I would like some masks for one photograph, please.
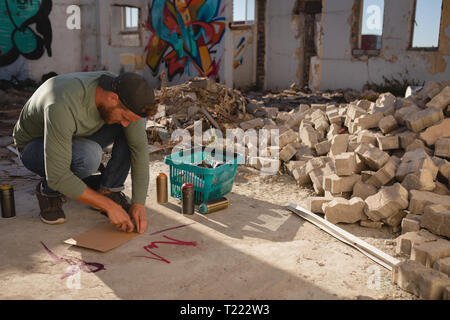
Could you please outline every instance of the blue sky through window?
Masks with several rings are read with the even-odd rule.
[[[441,21],[442,5],[442,0],[417,0],[417,4],[416,11],[415,21],[413,29],[414,30],[412,46],[415,47],[438,47],[440,26]]]
[[[233,0],[233,21],[254,21],[255,11],[255,0]],[[246,3],[247,5],[247,17],[246,14]]]

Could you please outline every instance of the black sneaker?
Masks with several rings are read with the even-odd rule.
[[[65,197],[61,195],[55,196],[47,196],[41,192],[41,188],[42,182],[40,182],[36,188],[36,196],[38,200],[41,212],[40,213],[40,219],[45,223],[54,225],[55,224],[61,224],[67,221],[64,213],[62,209],[62,204],[66,201]]]
[[[119,191],[120,192],[110,192],[107,194],[105,194],[103,195],[109,198],[118,204],[128,213],[130,208],[131,208],[131,203],[130,205],[129,199],[124,193]]]

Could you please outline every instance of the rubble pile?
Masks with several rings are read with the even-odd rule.
[[[194,128],[194,122],[201,121],[203,132],[212,127],[225,133],[225,130],[241,127],[245,130],[256,126],[264,120],[267,125],[269,119],[275,119],[280,110],[286,114],[297,108],[299,104],[314,103],[344,102],[355,97],[359,93],[338,91],[319,93],[313,93],[306,90],[297,90],[294,85],[289,90],[273,93],[250,92],[245,94],[236,89],[230,89],[208,78],[202,77],[193,78],[183,84],[167,87],[164,73],[161,74],[162,81],[161,89],[156,91],[156,99],[159,104],[158,113],[147,122],[147,130],[150,144],[170,149],[175,144],[170,139],[173,132],[178,129],[187,129],[192,135]],[[371,97],[378,94],[370,92]],[[244,126],[239,126],[243,122],[247,122]]]
[[[402,235],[399,239],[399,253],[405,254],[410,258],[393,269],[393,281],[404,289],[426,299],[450,299],[450,218],[450,80],[440,82],[427,82],[422,89],[405,98],[398,98],[389,93],[380,94],[376,101],[356,100],[347,104],[303,104],[289,112],[277,112],[272,119],[240,123],[241,128],[278,128],[280,133],[279,146],[270,146],[267,154],[279,147],[279,159],[273,157],[272,161],[277,161],[280,168],[295,178],[298,184],[303,187],[312,186],[317,196],[308,198],[308,210],[318,214],[324,214],[326,219],[333,223],[359,223],[362,227],[379,228],[386,224],[395,232],[402,230]],[[266,159],[249,157],[248,164],[262,170],[271,162]]]

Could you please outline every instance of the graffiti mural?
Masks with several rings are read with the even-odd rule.
[[[0,0],[0,66],[5,66],[11,64],[21,55],[28,59],[39,59],[43,54],[46,49],[48,56],[52,55],[51,49],[52,35],[52,30],[50,21],[48,17],[52,8],[52,0]],[[34,25],[34,30],[30,27]]]
[[[215,48],[221,41],[225,32],[226,23],[223,14],[226,6],[221,6],[221,0],[152,0],[149,6],[149,12],[146,27],[152,34],[145,50],[148,51],[146,60],[155,77],[158,73],[161,62],[165,64],[169,81],[176,75],[186,73],[190,75],[190,66],[194,67],[201,76],[217,77],[221,60],[212,57],[217,53]]]
[[[241,65],[243,64],[243,60],[244,50],[247,44],[246,42],[246,38],[244,37],[242,37],[236,47],[236,52],[234,55],[234,60],[233,65],[234,69],[236,69]]]

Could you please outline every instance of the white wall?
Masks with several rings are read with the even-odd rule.
[[[298,71],[301,61],[298,57],[298,49],[300,46],[300,39],[298,38],[297,27],[298,20],[292,16],[292,13],[296,0],[267,0],[266,15],[266,88],[272,90],[288,88],[292,82],[298,83],[299,77]]]
[[[449,53],[450,44],[448,40],[450,36],[450,0],[444,0],[444,5],[441,34],[440,49],[436,52],[408,50],[411,32],[411,23],[414,0],[385,0],[384,24],[382,42],[382,48],[379,56],[359,59],[352,57],[350,40],[351,16],[354,0],[324,0],[323,11],[323,33],[320,68],[321,72],[315,80],[313,88],[323,90],[327,89],[348,88],[359,90],[368,82],[383,83],[383,77],[400,79],[405,78],[419,81],[434,80],[439,81],[450,78],[450,60]]]
[[[253,25],[250,29],[240,30],[232,30],[233,38],[233,75],[234,87],[245,89],[255,84],[256,74],[256,55],[255,57],[256,49],[256,37],[255,32],[256,26]],[[240,47],[237,46],[243,41]]]

